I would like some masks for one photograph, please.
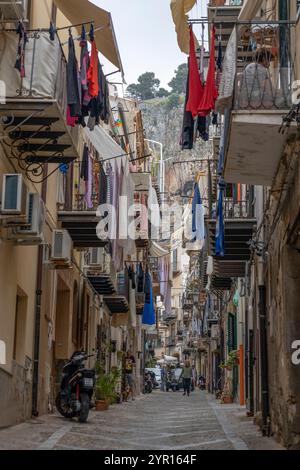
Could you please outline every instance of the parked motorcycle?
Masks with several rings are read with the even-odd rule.
[[[90,357],[94,356],[94,354],[90,355],[83,351],[78,351],[73,353],[69,361],[63,368],[60,390],[56,398],[56,407],[60,414],[66,418],[78,417],[78,421],[83,423],[87,421],[90,409],[93,408],[92,398],[95,385],[95,370],[84,368],[84,362]]]
[[[144,379],[144,387],[145,393],[152,393],[153,388],[153,384],[152,379],[150,372],[145,372]]]

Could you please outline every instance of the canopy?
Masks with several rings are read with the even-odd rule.
[[[188,18],[187,14],[193,7],[196,3],[197,0],[171,0],[171,10],[174,23],[177,35],[177,40],[181,51],[189,55],[190,49],[190,34],[188,22]],[[198,48],[198,42],[195,36],[195,47]]]
[[[159,244],[153,241],[151,243],[150,252],[151,256],[159,258],[166,256],[170,254],[171,253]]]
[[[122,155],[124,156],[116,159],[117,162],[125,161],[127,157],[124,154],[126,153],[114,140],[101,126],[95,126],[94,130],[90,131],[88,127],[84,127],[84,132],[89,140],[93,145],[101,157],[104,161]]]
[[[174,362],[178,362],[178,358],[177,357],[167,356],[165,354],[164,358],[161,359],[156,362],[159,364],[161,364]]]
[[[115,35],[111,14],[105,10],[98,7],[89,1],[87,0],[53,0],[59,9],[72,25],[78,24],[84,22],[94,21],[95,31],[95,37],[98,50],[114,65],[118,68],[124,76],[123,68]],[[97,27],[106,26],[105,28],[97,31]]]

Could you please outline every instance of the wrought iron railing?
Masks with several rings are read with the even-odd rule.
[[[236,81],[234,107],[238,110],[266,110],[270,109],[275,110],[289,109],[291,105],[292,95],[292,86],[294,78],[295,54],[295,50],[292,39],[292,33],[295,28],[294,24],[287,22],[262,22],[252,23],[240,22],[236,29],[237,38],[236,57]]]
[[[254,216],[254,207],[252,202],[247,200],[248,201],[241,201],[237,202],[232,198],[225,198],[224,203],[224,218],[227,219],[244,219],[253,218]]]

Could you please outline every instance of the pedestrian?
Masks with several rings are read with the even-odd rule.
[[[199,389],[201,390],[205,390],[206,388],[206,380],[204,376],[202,375],[200,375],[199,378]]]
[[[189,361],[187,359],[183,368],[182,374],[183,382],[184,393],[182,394],[185,395],[190,396],[191,383],[192,375],[192,368]]]
[[[165,389],[165,383],[166,375],[166,371],[164,367],[165,366],[161,366],[161,391],[164,391]]]
[[[129,389],[129,392],[128,396],[131,396],[132,400],[134,400],[135,388],[134,373],[134,369],[136,362],[134,357],[131,351],[127,351],[125,366],[125,369],[126,385]]]
[[[191,387],[191,391],[194,391],[196,389],[197,381],[197,373],[195,365],[193,365],[192,368],[192,374]]]

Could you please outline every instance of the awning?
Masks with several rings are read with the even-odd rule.
[[[196,3],[196,0],[171,0],[171,9],[173,20],[176,28],[177,38],[178,44],[182,52],[183,52],[189,55],[190,43],[190,36],[187,13],[191,10]],[[195,36],[195,47],[198,48],[198,42]]]
[[[151,256],[159,258],[165,256],[170,255],[170,252],[163,247],[159,244],[153,241],[151,243],[150,252]]]
[[[98,7],[89,1],[87,0],[53,0],[59,9],[72,25],[78,24],[84,22],[94,21],[95,30],[95,37],[98,50],[114,65],[118,68],[123,76],[124,73],[117,42],[113,25],[111,14],[105,10]],[[97,31],[97,28],[103,26],[108,26],[103,29]]]
[[[117,158],[117,162],[121,162],[127,158],[124,154],[126,153],[120,145],[100,126],[95,126],[94,130],[90,131],[88,127],[84,127],[84,131],[88,139],[93,145],[101,157],[104,161],[118,156],[123,155],[123,157]]]

